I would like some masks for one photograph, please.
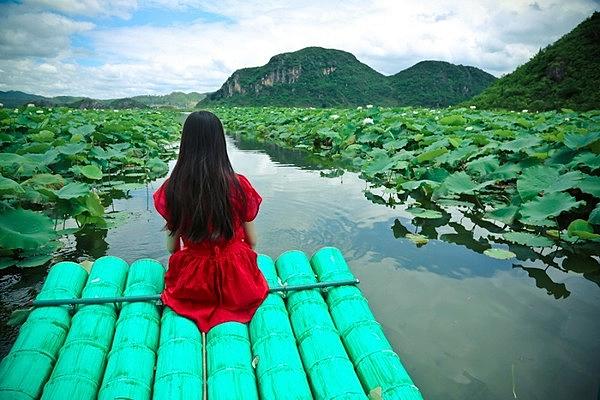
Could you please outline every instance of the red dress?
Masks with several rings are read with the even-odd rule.
[[[182,237],[183,247],[172,254],[169,260],[169,267],[165,275],[165,289],[161,295],[162,302],[179,314],[195,321],[201,332],[207,332],[213,327],[223,322],[234,321],[245,323],[249,322],[257,309],[268,294],[268,285],[257,265],[257,255],[247,243],[243,222],[250,222],[256,217],[262,198],[243,175],[236,174],[240,185],[246,196],[246,206],[243,210],[239,199],[232,198],[231,203],[234,210],[234,234],[231,240],[191,242]],[[166,181],[153,195],[156,210],[168,221],[169,216],[165,194]]]

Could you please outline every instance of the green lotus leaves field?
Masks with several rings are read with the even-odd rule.
[[[262,141],[273,142],[283,146],[307,150],[359,172],[371,185],[364,193],[371,201],[392,206],[404,203],[415,221],[445,219],[453,207],[461,207],[466,214],[476,217],[488,231],[500,234],[494,241],[537,248],[562,247],[594,249],[592,253],[598,255],[600,222],[600,111],[582,113],[566,110],[538,113],[489,111],[466,108],[438,110],[405,108],[312,109],[290,108],[232,108],[214,108],[229,132]],[[480,252],[495,258],[510,259],[514,253],[499,249],[480,248]],[[420,245],[427,243],[428,235],[406,232],[401,235]],[[374,193],[374,189],[382,189],[390,196],[386,199]],[[453,234],[441,234],[440,239],[452,241]],[[393,229],[395,237],[403,230],[395,225]],[[333,176],[325,171],[323,176]]]
[[[47,263],[61,244],[60,237],[87,226],[106,229],[122,218],[119,213],[107,214],[104,209],[117,196],[116,192],[125,192],[166,174],[169,170],[166,161],[176,156],[173,150],[167,150],[179,137],[181,116],[178,112],[127,110],[83,110],[36,108],[0,109],[0,256],[0,269],[11,266],[32,267]],[[73,228],[64,228],[68,223]]]
[[[583,248],[588,255],[598,256],[600,237],[600,111],[578,113],[568,110],[539,113],[496,112],[466,108],[441,110],[373,107],[352,109],[260,108],[220,107],[212,110],[222,119],[228,132],[257,140],[303,150],[322,157],[331,169],[320,173],[324,177],[342,176],[344,169],[358,172],[370,183],[364,195],[374,203],[403,207],[421,232],[410,232],[398,221],[392,228],[394,236],[406,238],[421,246],[433,239],[459,243],[494,258],[512,259],[515,249],[538,249],[538,256],[548,260],[546,248],[558,258],[564,249],[574,253]],[[19,109],[0,109],[0,268],[14,265],[27,267],[45,264],[61,244],[60,237],[87,226],[106,230],[124,217],[119,213],[106,213],[105,209],[119,193],[125,193],[167,173],[167,161],[175,156],[171,145],[179,139],[181,115],[175,112],[147,110],[86,110],[23,108]],[[462,234],[466,227],[450,218],[456,209],[491,233],[487,241]],[[435,234],[435,228],[449,226],[457,233]],[[509,243],[511,251],[501,248]]]

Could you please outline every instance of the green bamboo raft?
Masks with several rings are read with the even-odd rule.
[[[21,328],[17,339],[10,352],[0,363],[0,400],[58,399],[80,400],[95,399],[152,399],[287,400],[422,399],[421,395],[390,345],[361,292],[354,284],[301,290],[271,292],[248,324],[229,322],[218,325],[205,335],[201,334],[194,323],[155,301],[47,306],[34,308]],[[118,257],[106,256],[95,261],[89,273],[79,264],[62,261],[51,268],[37,300],[144,296],[160,294],[163,289],[164,266],[152,259],[140,259],[129,265]],[[338,248],[326,247],[316,252],[310,260],[301,251],[290,251],[281,255],[275,263],[268,256],[260,255],[257,262],[271,288],[281,288],[355,279]]]

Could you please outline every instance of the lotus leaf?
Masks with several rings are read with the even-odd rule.
[[[147,167],[151,170],[149,171],[155,174],[163,174],[167,173],[169,168],[167,163],[166,163],[159,158],[153,158],[149,160],[148,159]]]
[[[52,164],[56,161],[59,154],[57,150],[52,148],[42,154],[25,154],[24,159],[28,162],[34,163],[35,164],[39,164],[39,166],[47,166]]]
[[[590,194],[595,197],[600,198],[600,177],[594,176],[584,175],[583,179],[578,182],[577,183],[576,187],[580,189],[582,192]]]
[[[45,244],[56,236],[53,227],[52,220],[42,213],[21,209],[16,209],[5,211],[0,215],[0,246],[5,249],[35,249]]]
[[[592,132],[584,134],[571,133],[566,135],[564,141],[565,145],[571,149],[576,150],[587,146],[599,140],[600,140],[600,131]]]
[[[524,136],[508,142],[504,142],[503,144],[499,146],[499,149],[511,152],[517,152],[524,151],[528,149],[536,146],[540,144],[540,139],[535,136]]]
[[[3,269],[10,267],[16,264],[17,260],[14,259],[10,257],[0,257],[0,270]]]
[[[67,200],[85,196],[89,193],[90,189],[89,185],[83,183],[71,182],[66,185],[59,190],[53,191],[58,198]]]
[[[595,234],[592,225],[587,221],[580,219],[576,219],[570,223],[567,229],[568,235],[579,237],[579,238],[588,240],[591,239],[600,239],[600,234]]]
[[[443,182],[450,174],[447,169],[441,168],[427,168],[427,170],[425,173],[424,178],[432,181],[439,182]]]
[[[23,194],[24,190],[19,183],[11,179],[4,177],[0,175],[0,195],[4,196],[9,195],[14,195]]]
[[[49,150],[51,148],[50,144],[46,143],[32,143],[23,146],[17,150],[17,153],[22,155],[30,153],[31,154],[42,154]]]
[[[94,133],[96,127],[97,126],[89,124],[85,124],[87,125],[81,125],[83,126],[69,128],[69,132],[73,135],[77,135],[88,136],[93,133]]]
[[[520,210],[520,213],[522,217],[521,221],[531,225],[544,226],[548,226],[548,218],[552,217],[556,217],[563,212],[568,211],[586,203],[583,201],[578,201],[572,196],[563,192],[557,192],[553,193],[550,193],[541,197],[537,197],[523,204]]]
[[[410,181],[404,182],[400,185],[403,189],[410,190],[414,190],[424,185],[428,186],[433,189],[439,187],[440,183],[435,181],[429,180],[421,180],[417,181]]]
[[[523,245],[533,247],[550,247],[554,245],[554,241],[546,237],[542,236],[535,235],[531,233],[527,232],[508,232],[501,234],[503,238],[509,241]]]
[[[505,260],[510,259],[516,257],[516,254],[510,251],[503,249],[496,248],[492,248],[490,249],[486,249],[483,253],[489,257],[501,260]]]
[[[103,175],[102,171],[95,165],[86,165],[82,167],[81,166],[80,172],[81,170],[81,174],[90,179],[97,180],[102,179]]]
[[[442,147],[444,148],[439,148],[422,153],[418,156],[416,158],[417,163],[422,163],[425,161],[430,161],[448,152],[448,148]]]
[[[535,198],[538,194],[545,193],[543,194],[559,192],[572,188],[577,187],[578,183],[585,175],[577,171],[572,171],[561,175],[557,169],[547,166],[535,166],[525,169],[517,182],[517,189],[521,197],[525,201]]]
[[[38,133],[28,135],[29,139],[35,142],[51,142],[55,139],[55,135],[52,131],[46,130],[42,130]]]
[[[459,147],[459,148],[451,151],[439,157],[437,160],[438,163],[446,163],[452,166],[454,166],[459,162],[463,160],[468,158],[477,152],[478,147],[474,145],[468,145],[464,147]]]
[[[499,160],[496,155],[489,155],[487,156],[478,158],[474,160],[467,163],[466,168],[469,173],[474,174],[481,176],[485,176],[494,172],[500,167]]]
[[[600,168],[600,155],[589,152],[578,154],[578,155],[574,157],[572,162],[568,165],[575,166],[582,165],[587,167],[594,171]]]
[[[405,237],[410,240],[416,245],[419,247],[428,243],[429,240],[426,236],[419,234],[406,233]]]
[[[16,262],[16,266],[19,267],[24,268],[35,267],[40,266],[45,264],[52,259],[52,254],[47,254],[49,255],[41,255],[25,258],[27,259],[20,260]]]
[[[75,155],[81,153],[85,149],[86,145],[85,143],[71,143],[57,147],[57,149],[61,154],[70,155]]]
[[[33,176],[27,180],[23,182],[23,185],[31,186],[35,188],[40,187],[61,188],[60,187],[64,186],[65,180],[61,175],[55,174],[38,174]]]
[[[443,183],[444,186],[449,193],[464,194],[473,194],[477,191],[492,183],[493,182],[486,182],[479,184],[472,180],[467,173],[463,172],[455,172],[447,177]]]
[[[104,207],[101,203],[99,196],[95,192],[90,192],[85,199],[85,204],[91,216],[99,217],[104,214]]]
[[[600,203],[598,203],[595,208],[590,214],[588,220],[591,223],[595,225],[600,225]]]
[[[381,153],[376,155],[372,161],[367,164],[366,168],[364,168],[364,172],[369,175],[373,175],[387,171],[391,169],[394,165],[394,161],[385,153]]]
[[[463,116],[459,115],[450,115],[445,117],[444,117],[439,120],[439,123],[443,125],[454,126],[460,126],[465,125],[467,121]]]
[[[488,212],[485,215],[486,217],[500,221],[506,224],[511,224],[513,223],[519,208],[513,205],[510,205],[505,207],[501,207]]]
[[[438,219],[443,217],[442,213],[438,211],[425,209],[418,207],[412,207],[405,210],[408,212],[418,218],[431,219]]]

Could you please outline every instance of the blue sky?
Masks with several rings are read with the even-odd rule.
[[[385,75],[394,74],[422,60],[440,60],[479,67],[497,76],[510,72],[538,51],[572,29],[599,8],[598,0],[573,0],[566,2],[555,0],[469,0],[457,1],[425,0],[265,0],[261,1],[221,0],[192,1],[188,0],[22,0],[18,1],[0,1],[0,90],[18,90],[45,95],[82,95],[101,98],[110,98],[140,94],[165,94],[174,90],[207,92],[216,90],[238,68],[262,65],[276,54],[315,45],[352,52],[360,60]]]

